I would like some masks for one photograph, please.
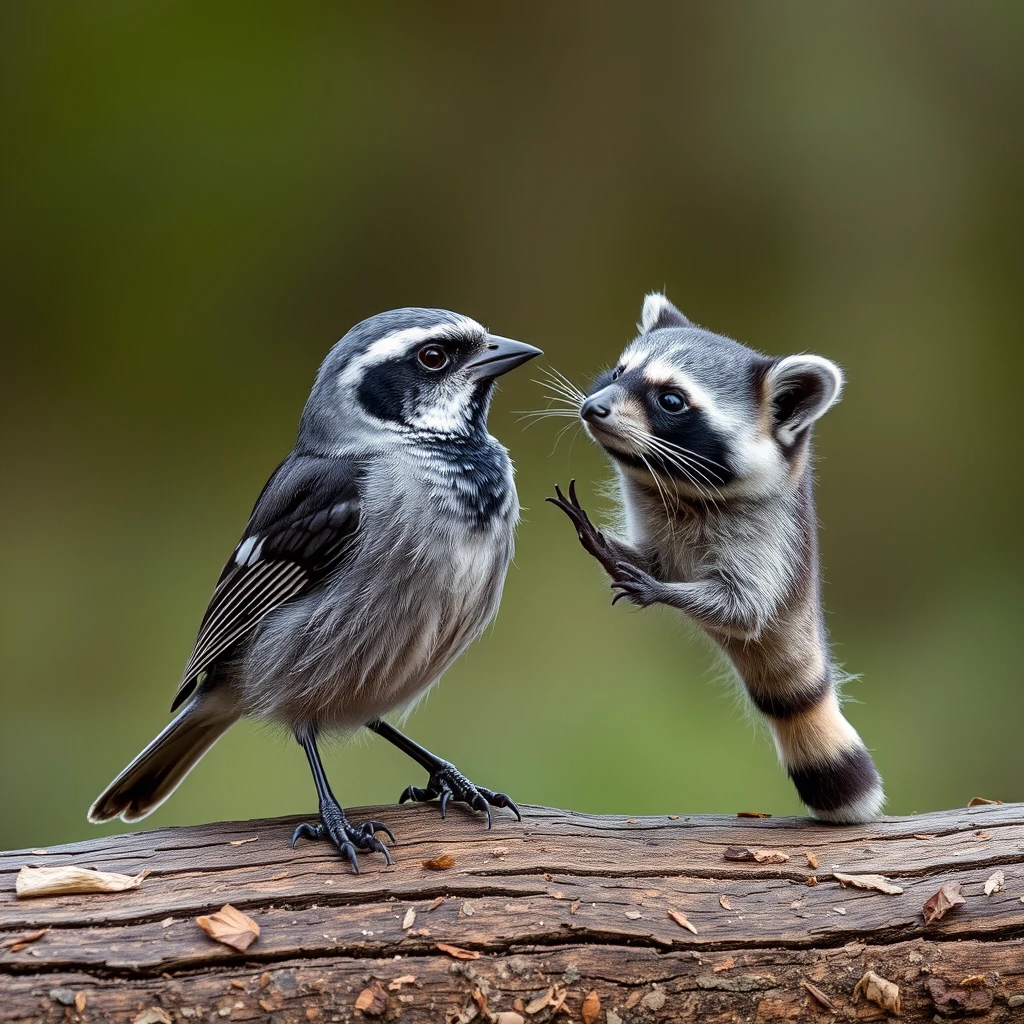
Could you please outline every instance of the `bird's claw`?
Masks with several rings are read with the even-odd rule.
[[[513,800],[505,794],[495,792],[471,782],[449,762],[442,762],[440,766],[432,771],[426,787],[409,786],[400,796],[399,803],[408,801],[424,802],[439,798],[441,817],[445,818],[448,805],[451,800],[466,803],[470,808],[485,812],[489,830],[493,824],[492,808],[508,808],[515,814],[518,820],[522,820],[521,813]]]
[[[381,821],[369,820],[355,826],[349,823],[339,805],[321,804],[321,821],[314,825],[302,823],[295,829],[291,841],[291,849],[300,838],[313,840],[328,839],[334,844],[343,858],[351,863],[355,874],[359,874],[357,851],[381,853],[389,866],[393,863],[388,848],[376,835],[377,831],[385,833],[392,842],[396,841],[393,832]]]

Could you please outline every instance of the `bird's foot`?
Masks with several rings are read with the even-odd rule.
[[[344,858],[352,864],[354,873],[359,874],[357,850],[383,853],[388,865],[393,864],[387,846],[375,836],[377,832],[383,832],[395,843],[395,836],[384,823],[374,820],[368,820],[355,827],[349,822],[340,806],[335,802],[320,802],[320,822],[314,825],[307,823],[300,824],[294,831],[291,842],[292,849],[300,838],[315,840],[326,838],[332,842]]]
[[[399,803],[408,801],[424,802],[440,798],[441,817],[445,819],[448,803],[452,800],[465,803],[474,809],[485,811],[489,830],[493,825],[492,807],[510,809],[521,822],[522,817],[514,801],[504,793],[496,793],[472,783],[453,764],[439,759],[438,766],[432,770],[426,788],[410,786],[402,793]]]

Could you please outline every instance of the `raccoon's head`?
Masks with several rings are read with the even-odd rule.
[[[662,294],[651,293],[644,300],[638,337],[626,347],[616,366],[597,378],[579,412],[587,431],[629,475],[648,483],[652,474],[682,495],[707,499],[720,496],[767,494],[783,486],[803,465],[813,423],[838,400],[843,384],[842,372],[834,363],[820,356],[803,354],[770,359],[732,340],[696,327]]]

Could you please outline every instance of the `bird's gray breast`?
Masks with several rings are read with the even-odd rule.
[[[351,559],[324,585],[269,616],[256,635],[245,660],[242,683],[248,713],[294,726],[310,724],[324,728],[349,729],[415,701],[483,630],[497,610],[512,553],[518,501],[507,456],[501,447],[487,455],[491,462],[487,516],[481,514],[482,503],[469,473],[448,461],[401,454],[368,470],[363,487],[359,530]],[[503,479],[495,480],[493,469],[503,459]]]

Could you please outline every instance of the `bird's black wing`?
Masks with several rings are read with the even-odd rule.
[[[198,677],[270,612],[315,586],[342,563],[358,529],[360,506],[358,462],[347,458],[291,455],[275,471],[258,499],[239,544],[222,573],[203,618],[194,647],[172,706],[173,712],[194,690]]]

